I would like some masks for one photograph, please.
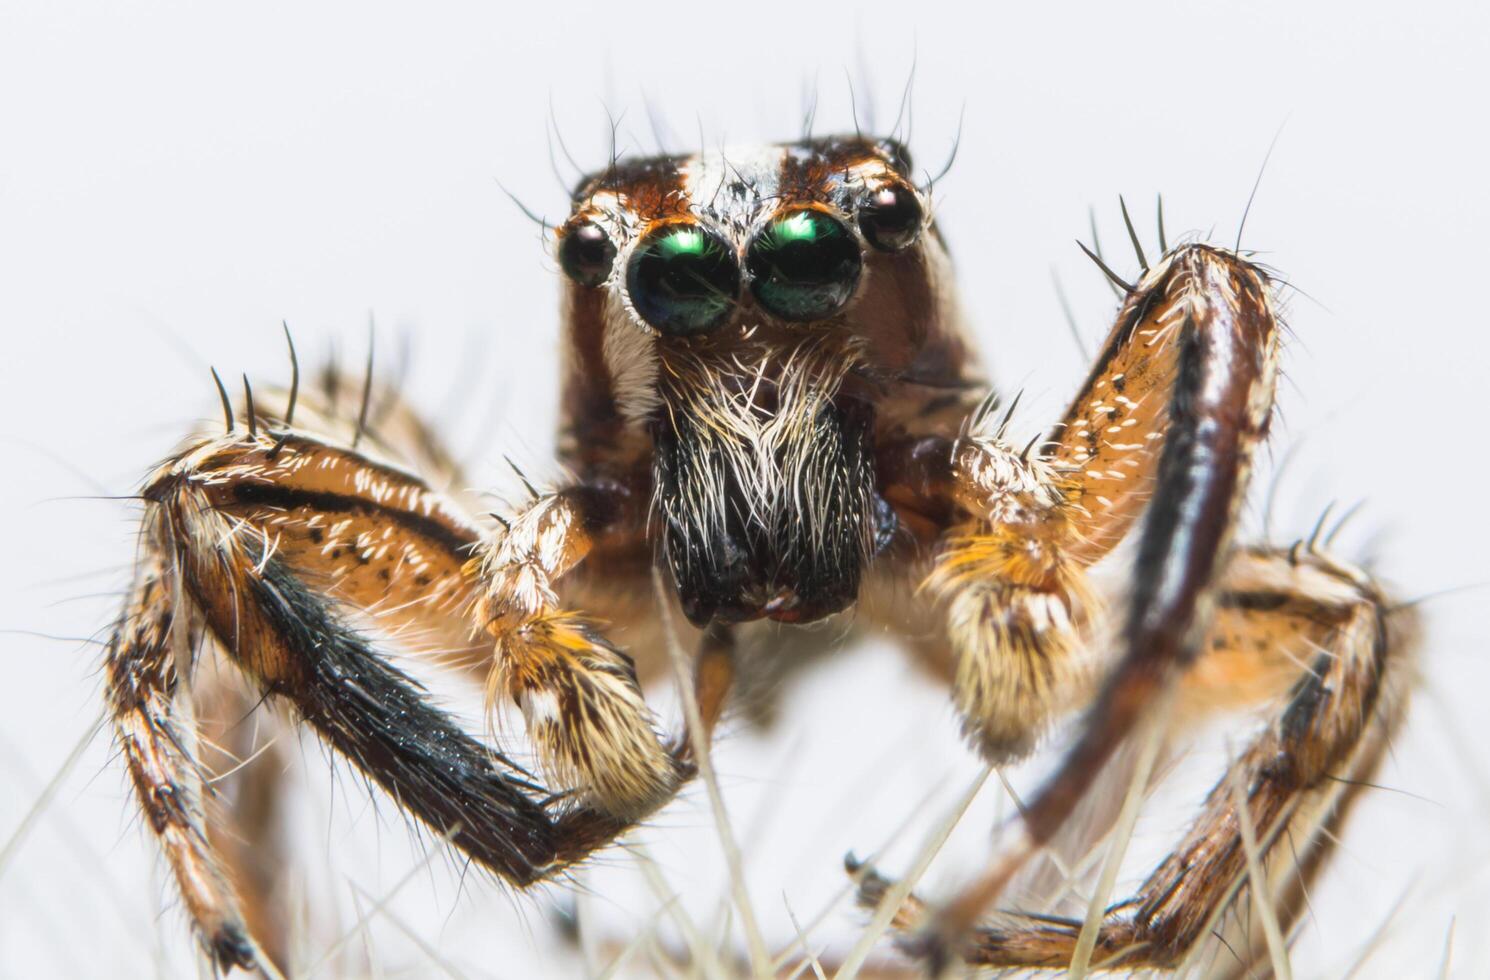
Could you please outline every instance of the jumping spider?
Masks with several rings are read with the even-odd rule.
[[[847,136],[723,153],[620,160],[582,182],[554,242],[564,276],[560,463],[572,477],[491,526],[476,523],[440,488],[461,485],[433,434],[391,393],[267,392],[235,414],[225,393],[228,433],[197,436],[147,478],[139,568],[107,652],[108,700],[128,771],[202,943],[219,967],[269,968],[274,951],[255,877],[204,812],[196,720],[184,695],[205,640],[248,679],[249,699],[274,696],[411,814],[500,878],[520,888],[558,876],[666,805],[697,772],[692,741],[658,734],[631,653],[652,663],[675,622],[696,651],[694,690],[706,739],[729,699],[742,645],[764,620],[803,625],[848,611],[944,671],[968,741],[992,765],[1026,756],[1055,717],[1086,711],[1069,754],[1023,809],[1020,833],[979,880],[935,914],[911,896],[894,918],[907,951],[995,967],[1066,967],[1074,958],[1081,922],[993,908],[1013,873],[1060,829],[1124,739],[1162,702],[1273,705],[1270,720],[1241,752],[1185,835],[1129,900],[1111,906],[1096,932],[1092,963],[1101,968],[1173,967],[1248,893],[1248,834],[1261,843],[1273,906],[1288,929],[1348,786],[1370,774],[1400,713],[1409,633],[1367,574],[1317,548],[1233,544],[1253,453],[1268,432],[1280,335],[1270,277],[1237,251],[1193,242],[1170,248],[1126,291],[1110,335],[1069,409],[1041,442],[1007,445],[958,312],[947,252],[902,146]],[[541,779],[460,729],[353,624],[477,665],[491,698],[518,706],[541,764]],[[1138,539],[1116,616],[1087,573],[1133,531]],[[220,728],[243,704],[198,696],[202,724]],[[856,868],[862,901],[873,906],[891,886],[870,868]]]

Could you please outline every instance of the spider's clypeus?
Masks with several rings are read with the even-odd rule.
[[[468,517],[453,488],[465,486],[433,433],[391,392],[262,391],[236,414],[224,394],[228,432],[196,437],[148,477],[138,571],[107,652],[108,699],[127,770],[199,937],[218,966],[272,970],[284,947],[263,864],[245,853],[266,819],[261,802],[206,819],[199,734],[231,740],[232,724],[255,699],[273,696],[410,813],[498,877],[520,888],[558,876],[665,805],[691,780],[715,723],[762,654],[762,620],[804,625],[852,610],[856,623],[892,636],[946,679],[970,746],[995,766],[1027,755],[1056,718],[1084,712],[1068,754],[1021,811],[1020,831],[973,884],[938,911],[907,895],[892,919],[905,951],[929,960],[1001,967],[1178,967],[1266,872],[1272,934],[1251,919],[1233,953],[1248,964],[1290,930],[1351,790],[1370,774],[1402,712],[1412,626],[1366,574],[1311,541],[1285,549],[1232,541],[1253,454],[1268,431],[1280,337],[1270,278],[1237,251],[1193,242],[1170,247],[1130,286],[1088,379],[1043,441],[1009,446],[958,313],[946,248],[899,144],[854,136],[698,155],[622,160],[581,183],[554,246],[564,276],[559,462],[569,478],[489,525]],[[1082,935],[1082,923],[999,902],[1016,870],[1056,836],[1127,738],[1161,705],[1192,719],[1222,707],[1259,706],[1268,718],[1213,788],[1190,828],[1133,894]],[[520,708],[542,772],[534,775],[457,727],[368,637],[366,627],[477,671],[490,697]],[[636,664],[653,671],[672,633],[693,649],[698,731],[660,735],[644,700]],[[1105,596],[1088,571],[1133,532],[1120,595]],[[247,683],[190,686],[200,650],[219,650]],[[871,868],[852,865],[864,904],[901,893]]]

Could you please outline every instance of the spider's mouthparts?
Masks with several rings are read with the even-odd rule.
[[[873,470],[872,409],[857,400],[811,400],[807,404],[785,404],[755,432],[729,431],[685,413],[672,413],[656,434],[656,488],[663,525],[663,548],[685,613],[694,624],[747,621],[765,617],[784,622],[811,622],[845,609],[856,600],[862,568],[893,531],[894,512],[877,497]]]

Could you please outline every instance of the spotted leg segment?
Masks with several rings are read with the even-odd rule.
[[[200,641],[214,642],[259,691],[290,704],[295,715],[427,827],[506,880],[520,886],[553,876],[626,830],[646,807],[604,808],[604,793],[553,793],[507,757],[459,729],[410,679],[372,645],[362,625],[372,625],[418,645],[470,648],[478,590],[472,556],[482,547],[479,533],[416,476],[339,444],[302,432],[275,433],[262,424],[196,443],[164,464],[147,482],[139,572],[107,654],[107,678],[116,732],[147,822],[159,840],[188,910],[210,955],[221,967],[268,965],[247,925],[243,906],[206,825],[203,776],[189,694]],[[638,714],[616,723],[648,731],[673,792],[693,771],[686,740],[658,743],[622,656],[587,627],[554,621],[544,650],[582,698],[580,711],[605,715]],[[710,685],[728,684],[728,673],[711,668]],[[658,791],[647,799],[655,807],[669,794]]]
[[[1155,665],[1180,661],[1196,604],[1222,554],[1253,446],[1263,435],[1271,402],[1277,334],[1266,278],[1230,252],[1190,245],[1169,253],[1129,296],[1091,375],[1050,437],[1018,449],[1003,440],[1009,413],[998,425],[986,404],[958,439],[914,438],[881,454],[881,477],[905,524],[944,528],[934,543],[935,562],[923,585],[942,600],[943,621],[910,638],[936,661],[953,664],[953,692],[969,741],[996,765],[1029,753],[1051,718],[1088,696],[1094,662],[1088,655],[1103,613],[1086,572],[1126,536],[1151,500],[1124,663],[1118,672],[1134,705],[1142,702]],[[1133,713],[1111,699],[1100,715],[1121,729]],[[1063,809],[1078,795],[1068,777],[1061,790]],[[1092,743],[1087,762],[1099,764],[1106,747]],[[1168,645],[1149,643],[1156,631],[1169,637]]]
[[[1083,570],[1110,551],[1143,516],[1133,585],[1115,662],[1069,756],[1026,807],[1023,833],[987,875],[947,908],[929,945],[938,956],[967,931],[1025,861],[1060,829],[1111,755],[1172,677],[1192,659],[1205,627],[1213,580],[1227,552],[1255,446],[1265,435],[1274,388],[1278,328],[1266,275],[1233,253],[1198,244],[1170,251],[1128,295],[1092,373],[1049,441],[1019,453],[973,426],[972,435],[904,470],[923,510],[936,511],[935,497],[953,518],[928,584],[942,595],[948,614],[947,634],[958,667],[954,690],[970,739],[995,763],[1028,750],[1044,721],[1062,707],[1084,665],[1071,659],[1092,634],[1093,605]]]
[[[287,831],[285,739],[290,725],[282,712],[259,710],[264,694],[213,650],[208,665],[198,671],[192,695],[201,737],[200,760],[211,777],[213,805],[207,831],[238,893],[247,924],[263,955],[285,970],[293,952],[308,939],[305,910],[294,906],[296,865]],[[289,389],[263,385],[251,393],[256,425],[283,433],[292,419],[301,430],[318,433],[322,439],[365,447],[363,453],[394,462],[413,471],[449,505],[479,506],[452,455],[398,390],[375,375],[347,376],[332,361],[316,372],[311,384],[301,385],[292,346],[293,383]],[[367,609],[402,646],[445,664],[483,677],[490,671],[491,643],[467,627],[464,603],[449,600],[457,581],[447,573],[440,591],[426,597],[415,573],[359,580],[340,570],[341,586],[365,596]],[[347,542],[339,538],[322,549],[327,558]],[[381,585],[387,591],[380,600],[375,591]]]

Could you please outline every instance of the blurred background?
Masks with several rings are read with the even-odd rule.
[[[1264,490],[1276,481],[1275,538],[1305,535],[1325,506],[1365,505],[1339,543],[1424,605],[1423,687],[1374,790],[1364,794],[1295,949],[1297,976],[1435,976],[1446,958],[1455,977],[1490,973],[1490,741],[1487,737],[1485,451],[1476,441],[1490,352],[1482,288],[1490,223],[1485,93],[1490,91],[1490,17],[1484,4],[743,4],[329,4],[50,3],[12,0],[0,7],[0,716],[0,976],[198,976],[185,922],[131,801],[101,718],[100,638],[129,574],[138,509],[125,496],[190,427],[218,412],[207,366],[264,383],[288,378],[280,320],[292,326],[304,361],[363,359],[370,316],[389,364],[407,355],[407,392],[446,434],[479,485],[510,490],[504,452],[537,477],[551,476],[558,274],[540,233],[507,196],[555,220],[577,171],[605,165],[613,126],[622,153],[795,138],[814,103],[818,130],[889,129],[905,96],[912,152],[932,175],[958,150],[934,198],[994,380],[1026,392],[1020,417],[1028,433],[1057,416],[1087,368],[1052,285],[1059,276],[1086,346],[1097,345],[1115,309],[1111,293],[1072,240],[1098,234],[1120,274],[1135,272],[1117,206],[1123,194],[1153,255],[1155,197],[1162,192],[1168,229],[1230,243],[1271,146],[1243,241],[1286,277],[1289,338],[1274,449],[1262,462],[1248,524],[1259,527]],[[291,746],[298,909],[306,908],[305,975],[522,977],[597,974],[634,938],[685,949],[685,923],[742,950],[706,796],[696,786],[636,836],[633,852],[610,851],[572,888],[526,897],[506,893],[406,826],[308,737]],[[888,871],[902,872],[980,768],[960,742],[946,697],[890,649],[872,644],[814,664],[783,694],[773,728],[729,724],[715,756],[762,929],[774,949],[810,928],[809,945],[842,956],[865,919],[841,896],[843,852],[880,853]],[[1180,831],[1227,754],[1220,738],[1187,753],[1188,788],[1144,811],[1121,881],[1133,884]],[[992,829],[1013,807],[990,780],[927,875],[923,892],[945,896],[990,854]],[[450,684],[442,695],[477,726],[479,702]],[[579,912],[578,948],[554,923]],[[656,969],[644,942],[629,969]],[[1009,775],[1028,788],[1040,761]]]

